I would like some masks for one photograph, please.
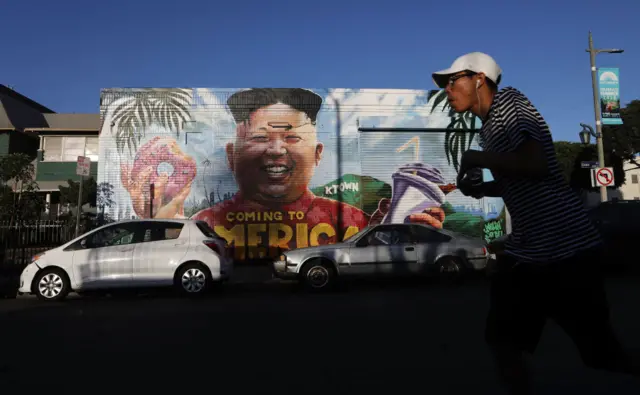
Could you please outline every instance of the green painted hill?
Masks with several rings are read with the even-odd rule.
[[[313,188],[312,191],[315,195],[335,200],[339,200],[359,208],[371,215],[377,209],[380,198],[391,198],[391,186],[385,182],[369,176],[361,176],[353,174],[347,174],[342,177],[328,183],[324,185]]]

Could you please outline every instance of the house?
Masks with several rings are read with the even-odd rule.
[[[637,163],[640,162],[640,154],[637,154],[634,159],[634,161],[625,161],[624,166],[623,164],[626,175],[626,179],[624,184],[620,186],[620,190],[622,194],[622,199],[627,200],[640,200],[640,165]]]
[[[98,156],[98,137],[101,125],[99,113],[92,114],[58,113],[42,105],[4,85],[0,85],[0,155],[15,153],[24,153],[34,158],[35,172],[35,180],[48,205],[45,214],[52,219],[61,214],[59,185],[67,185],[67,180],[79,180],[76,170],[77,156],[88,156],[91,160],[91,175],[96,179]]]

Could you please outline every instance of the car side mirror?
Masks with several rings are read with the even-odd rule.
[[[83,248],[87,248],[87,239],[82,239],[80,242],[80,246]]]

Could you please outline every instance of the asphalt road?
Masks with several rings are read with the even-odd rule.
[[[134,297],[130,296],[94,300],[78,298],[55,304],[42,303],[30,297],[0,301],[0,388],[30,393],[39,390],[74,392],[85,391],[218,391],[233,394],[255,393],[336,394],[367,393],[500,394],[483,340],[483,327],[488,300],[487,283],[479,280],[460,287],[394,282],[350,283],[342,291],[321,295],[302,293],[286,283],[257,286],[232,286],[223,292],[201,300],[188,300],[164,294]],[[583,368],[572,344],[555,324],[549,323],[534,359],[537,386],[543,394],[640,394],[640,381],[625,376],[603,373]],[[640,279],[613,278],[608,283],[615,324],[625,344],[640,348]]]

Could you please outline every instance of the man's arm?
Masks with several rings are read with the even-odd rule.
[[[503,153],[470,150],[465,153],[469,158],[466,158],[473,167],[477,167],[486,168],[501,174],[514,177],[543,178],[548,174],[548,169],[546,157],[541,143],[531,138],[526,138],[516,149],[515,151]]]
[[[525,96],[514,90],[505,92],[500,99],[499,111],[504,127],[505,136],[508,140],[509,152],[499,153],[494,153],[482,151],[467,151],[469,167],[479,167],[486,168],[504,175],[515,177],[542,178],[548,174],[548,165],[542,142],[549,138],[541,125],[543,121],[537,117],[537,111]]]
[[[487,197],[501,197],[501,196],[498,184],[496,181],[490,181],[482,183],[482,187],[483,195]]]

